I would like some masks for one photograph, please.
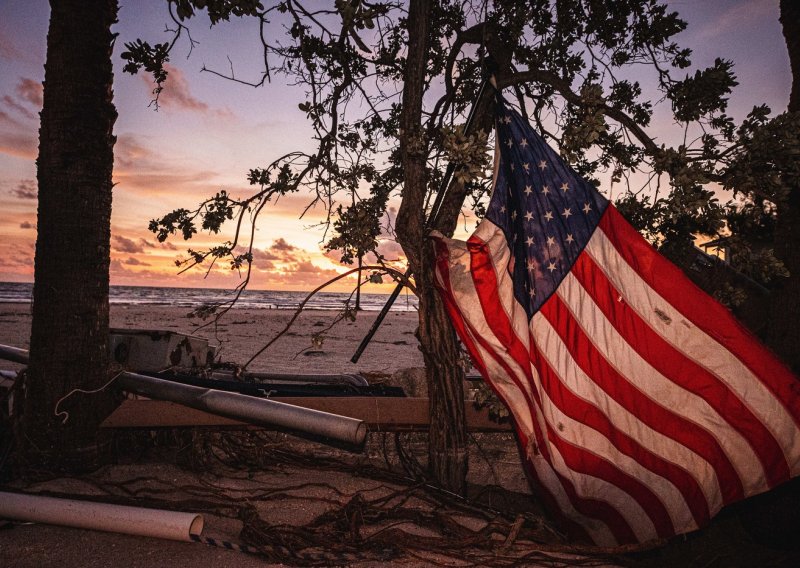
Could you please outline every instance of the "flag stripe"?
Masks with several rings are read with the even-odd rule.
[[[581,370],[581,362],[575,360],[576,353],[583,353],[582,347],[570,351],[561,337],[573,337],[567,308],[558,297],[553,297],[541,310],[542,316],[548,321],[535,324],[536,343],[546,358],[551,351],[557,356],[550,356],[550,363],[560,382],[547,390],[557,391],[565,400],[558,405],[577,421],[582,421],[604,435],[614,447],[646,468],[668,481],[668,487],[658,479],[650,479],[649,483],[662,495],[661,500],[669,509],[673,524],[680,527],[697,526],[707,521],[710,515],[707,499],[698,480],[676,463],[687,463],[706,473],[705,478],[714,474],[709,464],[680,444],[645,425],[626,409],[620,407],[614,399]],[[596,351],[579,328],[573,331],[580,336],[572,345],[578,344],[597,355]],[[674,424],[674,415],[658,406],[660,416]],[[633,390],[627,380],[615,373],[614,379],[621,382],[624,390]],[[600,447],[596,441],[587,441],[586,446],[590,448]],[[661,449],[662,456],[652,450],[653,447]],[[614,370],[603,360],[609,370]],[[553,363],[555,358],[561,365]],[[630,464],[634,470],[638,465]]]
[[[764,476],[773,484],[785,479],[788,473],[782,450],[770,432],[758,418],[727,384],[671,345],[652,329],[627,303],[627,295],[613,287],[604,274],[588,255],[583,255],[576,263],[571,274],[579,281],[609,322],[613,322],[616,331],[629,345],[635,345],[638,355],[655,370],[684,390],[681,413],[691,415],[689,408],[697,408],[697,415],[705,416],[704,408],[693,403],[697,397],[713,408],[725,423],[719,423],[716,416],[712,422],[699,422],[709,429],[721,431],[728,426],[733,428],[746,440],[759,460]],[[726,497],[726,503],[742,497],[732,493]],[[762,475],[759,471],[753,479],[755,483]],[[716,436],[728,436],[724,431]]]
[[[769,388],[777,401],[785,408],[777,418],[789,422],[785,427],[786,431],[798,432],[792,425],[800,427],[800,383],[787,367],[781,362],[733,317],[729,311],[698,288],[676,267],[656,252],[624,219],[615,208],[609,207],[608,215],[601,219],[600,227],[623,259],[654,291],[685,318],[699,328],[709,339],[725,347],[738,364],[735,370],[741,372],[750,371],[742,376],[747,379],[755,379],[757,384],[764,384]],[[792,446],[792,453],[796,454],[798,446]]]
[[[628,344],[580,285],[571,286],[566,281],[561,296],[586,334],[592,338],[601,355],[623,375],[634,380],[639,389],[649,397],[681,413],[686,419],[695,423],[716,438],[733,465],[739,478],[754,475],[763,479],[764,473],[761,464],[747,440],[735,430],[729,428],[722,431],[715,426],[725,424],[725,419],[703,398],[696,393],[681,388],[663,375],[646,361]]]
[[[727,311],[698,289],[679,272],[670,276],[671,286],[660,285],[661,291],[651,286],[652,274],[638,272],[634,263],[620,253],[616,243],[608,236],[615,228],[607,229],[604,216],[601,231],[596,231],[597,240],[592,239],[586,249],[610,281],[623,295],[627,304],[656,332],[683,354],[724,382],[770,432],[781,448],[781,453],[788,465],[779,466],[780,476],[771,478],[771,485],[787,479],[786,467],[792,476],[800,472],[800,432],[797,428],[798,396],[792,392],[800,387],[800,383],[777,361],[763,365],[765,375],[774,380],[769,374],[775,369],[785,374],[776,378],[785,385],[778,389],[770,389],[741,360],[743,352],[732,353],[721,338],[746,337],[746,333]],[[718,323],[720,328],[709,333],[692,320],[706,303],[720,308]],[[643,255],[653,256],[653,263],[661,257],[640,238],[647,248],[636,250],[638,264],[646,264]],[[622,223],[627,224],[612,206],[605,212]],[[664,298],[661,294],[664,290],[676,297]],[[784,404],[782,396],[789,397],[790,403]],[[676,303],[683,303],[682,310],[675,307]],[[682,292],[676,289],[678,283],[683,286]],[[773,462],[780,456],[773,456]]]
[[[636,532],[646,532],[647,524],[652,524],[656,533],[648,535],[637,535],[640,540],[648,540],[657,536],[664,538],[675,533],[672,517],[664,503],[656,494],[659,488],[674,500],[681,500],[680,495],[673,485],[646,468],[654,464],[656,460],[648,460],[646,456],[637,456],[643,463],[638,462],[629,456],[635,455],[634,446],[638,450],[644,450],[628,438],[615,433],[607,420],[603,420],[599,411],[577,397],[564,387],[558,375],[542,353],[538,352],[535,359],[541,380],[542,388],[547,397],[544,411],[549,421],[560,432],[558,446],[563,456],[567,454],[564,449],[565,444],[570,445],[572,462],[568,464],[573,471],[605,480],[617,487],[622,487],[636,502],[637,506],[621,511]],[[589,428],[580,428],[581,420]]]
[[[572,357],[559,372],[568,386],[585,398],[597,401],[598,407],[603,408],[616,426],[641,442],[660,450],[664,457],[691,468],[698,481],[711,484],[704,498],[712,508],[719,503],[717,477],[724,483],[740,489],[734,494],[743,495],[739,477],[716,438],[693,422],[667,407],[638,388],[607,361],[580,326],[575,325],[559,313],[561,305],[566,310],[561,298],[557,298],[552,306],[549,305],[540,312],[556,328],[559,341],[569,338],[562,348],[569,351]],[[545,337],[546,330],[534,325],[535,338],[538,345],[547,346],[551,340]]]

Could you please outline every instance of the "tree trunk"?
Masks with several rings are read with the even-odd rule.
[[[434,286],[434,267],[433,250],[426,234],[424,211],[424,201],[427,188],[426,155],[427,146],[421,125],[422,111],[422,99],[426,71],[430,5],[429,0],[412,0],[409,7],[408,24],[408,56],[405,73],[401,122],[402,131],[401,146],[404,171],[403,197],[397,221],[398,239],[407,254],[419,295],[419,326],[418,337],[426,368],[430,404],[429,471],[437,483],[451,491],[461,494],[465,492],[468,461],[463,389],[464,372],[459,363],[458,342],[438,293]]]
[[[100,462],[97,426],[112,407],[109,394],[75,395],[61,404],[59,410],[69,410],[67,423],[53,413],[59,400],[75,388],[94,390],[107,383],[109,314],[108,302],[113,152],[115,140],[112,131],[117,115],[112,99],[113,72],[111,59],[114,37],[109,28],[117,21],[117,0],[51,0],[37,176],[39,192],[33,315],[29,366],[24,381],[24,396],[16,432],[19,466],[25,470],[76,471],[96,467]]]
[[[779,204],[775,238],[775,255],[784,262],[790,276],[773,291],[770,310],[769,327],[766,338],[767,343],[796,373],[800,374],[800,331],[796,319],[800,311],[800,256],[797,252],[800,245],[800,187],[791,187],[787,202]],[[800,112],[800,6],[795,0],[781,0],[780,5],[781,14],[780,19],[789,54],[793,79],[788,111],[794,113]]]

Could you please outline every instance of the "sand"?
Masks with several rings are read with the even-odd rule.
[[[11,489],[74,496],[86,495],[140,502],[152,507],[171,502],[179,509],[195,511],[199,499],[206,522],[203,535],[239,543],[242,524],[224,504],[252,503],[260,516],[273,524],[304,525],[325,512],[342,506],[358,495],[370,499],[408,488],[404,483],[392,483],[353,471],[389,465],[400,472],[391,434],[372,434],[364,452],[351,453],[277,433],[263,433],[257,442],[264,446],[264,458],[258,467],[232,468],[218,464],[196,464],[198,457],[176,458],[174,449],[161,453],[151,450],[139,459],[130,459],[78,478],[60,478],[35,483],[18,480],[11,484]],[[414,334],[417,324],[417,312],[391,312],[356,366],[349,359],[377,315],[373,312],[361,312],[355,321],[342,321],[331,328],[336,313],[309,310],[300,315],[294,325],[248,368],[253,371],[303,373],[342,373],[365,372],[388,381],[394,375],[406,389],[425,396],[419,370],[423,363]],[[262,558],[194,543],[184,543],[42,525],[10,525],[9,530],[0,530],[0,566],[30,567],[51,566],[234,566],[241,567],[270,565]],[[217,354],[223,361],[242,364],[286,326],[293,313],[288,311],[247,309],[233,310],[215,326],[201,328],[202,321],[187,317],[188,309],[159,306],[114,305],[111,309],[111,327],[170,330],[201,336],[220,346]],[[515,506],[531,497],[511,434],[479,435],[482,441],[474,447],[469,481],[475,488],[504,485],[506,493],[496,493],[493,506]],[[0,304],[0,343],[27,348],[30,329],[29,305]],[[452,564],[455,558],[439,555],[420,556],[394,551],[381,560],[349,558],[347,565],[376,566],[389,563],[425,565],[434,560]],[[424,461],[426,449],[424,435],[405,436],[404,446]],[[476,528],[485,525],[485,520],[466,515],[463,522]],[[426,531],[406,522],[403,529]],[[20,366],[3,362],[1,368],[16,369]],[[321,345],[312,338],[324,334]],[[182,433],[192,439],[203,434]],[[432,507],[418,502],[422,510]]]
[[[281,536],[290,549],[301,549],[298,528],[331,513],[339,516],[323,526],[338,545],[358,537],[386,538],[377,550],[359,543],[348,556],[331,556],[323,565],[384,566],[466,565],[460,559],[468,556],[473,565],[495,565],[516,557],[525,566],[559,566],[574,560],[583,565],[684,566],[800,566],[799,555],[755,545],[735,515],[724,515],[704,531],[675,539],[669,547],[640,556],[618,559],[582,557],[554,549],[536,551],[529,537],[534,533],[552,543],[555,536],[544,526],[522,470],[515,442],[510,434],[475,434],[472,438],[468,479],[472,497],[482,496],[484,513],[460,507],[421,489],[411,490],[407,481],[380,472],[402,472],[391,434],[371,433],[363,452],[349,452],[274,432],[256,432],[242,442],[240,433],[234,463],[221,464],[232,443],[229,435],[186,429],[116,434],[119,461],[87,475],[42,481],[16,480],[4,488],[203,513],[205,520],[204,536],[237,543],[254,541],[253,533],[241,535],[243,510],[255,511],[261,520],[262,535]],[[251,371],[280,372],[371,373],[425,396],[417,369],[423,365],[414,334],[417,323],[416,312],[392,312],[357,365],[348,361],[377,314],[367,312],[327,330],[336,314],[319,311],[303,312],[295,325],[250,366]],[[38,524],[5,524],[0,521],[0,567],[36,568],[43,567],[244,567],[287,565],[286,556],[271,559],[195,543],[178,542]],[[233,310],[217,327],[204,329],[181,308],[115,305],[111,310],[112,327],[173,330],[203,336],[220,345],[219,355],[225,361],[242,364],[284,327],[292,313],[274,310]],[[453,520],[472,532],[487,527],[486,507],[511,513],[490,535],[496,547],[487,556],[486,547],[460,545],[468,537],[458,529],[442,541],[451,548],[429,551],[424,537],[436,537]],[[27,348],[30,328],[29,305],[0,304],[0,343]],[[405,450],[424,462],[427,447],[424,434],[411,434],[401,438]],[[381,501],[397,491],[402,495],[386,503],[399,507],[392,518],[382,518]],[[514,515],[524,513],[523,537],[511,538]],[[312,560],[290,557],[288,565],[309,565]],[[312,337],[325,329],[325,340],[315,345]],[[0,361],[0,369],[16,369],[20,367]],[[497,549],[508,538],[509,547]]]

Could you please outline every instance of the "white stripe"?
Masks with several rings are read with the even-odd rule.
[[[761,463],[746,439],[728,424],[726,420],[701,396],[677,385],[654,368],[635,351],[618,332],[574,276],[569,273],[559,287],[558,294],[570,310],[577,322],[604,358],[643,393],[654,401],[668,408],[679,409],[681,415],[704,429],[716,438],[736,470],[746,490],[759,488],[763,491],[765,476]]]
[[[622,296],[624,301],[660,336],[690,359],[723,381],[746,407],[753,412],[772,434],[782,449],[793,475],[800,474],[800,433],[792,416],[753,372],[742,363],[737,357],[677,310],[648,285],[623,258],[602,231],[598,228],[585,249]],[[767,487],[755,484],[747,493],[763,491]],[[669,319],[659,317],[657,310]]]

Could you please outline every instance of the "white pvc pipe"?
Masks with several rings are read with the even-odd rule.
[[[197,514],[83,501],[17,493],[0,492],[0,518],[57,525],[110,532],[182,541],[191,541],[191,535],[200,535],[204,523],[202,515]]]

